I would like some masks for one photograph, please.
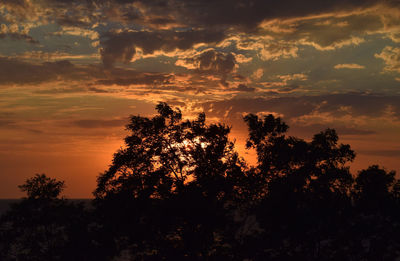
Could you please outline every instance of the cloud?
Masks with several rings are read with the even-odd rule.
[[[55,80],[65,76],[75,74],[76,77],[80,74],[75,68],[73,64],[66,60],[64,60],[53,62],[47,62],[39,64],[33,64],[13,59],[2,57],[0,57],[0,85],[13,84],[42,83],[40,82]]]
[[[253,87],[248,87],[248,86],[243,84],[239,84],[237,88],[233,90],[236,90],[242,92],[254,92],[256,89]]]
[[[272,111],[284,115],[285,119],[289,119],[298,118],[307,115],[329,113],[332,117],[348,115],[355,117],[367,116],[368,117],[379,117],[386,114],[389,108],[393,117],[400,118],[400,96],[390,96],[360,93],[346,93],[342,94],[334,94],[314,96],[297,96],[269,98],[236,98],[228,100],[202,103],[205,112],[212,108],[213,117],[222,117],[227,110],[231,107],[230,114],[231,117],[241,117],[243,112],[256,113],[263,111]]]
[[[380,5],[370,6],[368,8],[360,9],[342,9],[340,8],[317,14],[294,17],[286,17],[266,18],[258,25],[257,30],[242,35],[240,31],[236,32],[236,38],[232,37],[227,39],[232,43],[233,42],[239,50],[251,51],[256,52],[259,58],[264,61],[276,61],[282,59],[287,59],[298,58],[304,49],[310,46],[319,51],[331,51],[350,46],[357,46],[367,42],[368,38],[372,35],[382,38],[392,37],[396,31],[400,32],[400,26],[396,29],[387,27],[383,20],[387,8]]]
[[[21,28],[16,24],[12,24],[8,25],[3,23],[4,24],[0,24],[0,39],[4,39],[4,38],[8,37],[14,40],[23,40],[29,43],[35,44],[40,43],[32,37],[27,34],[27,28]]]
[[[246,57],[245,55],[241,54],[235,54],[233,53],[234,56],[237,63],[241,64],[242,63],[248,63],[252,61],[253,59],[253,57]]]
[[[280,40],[278,35],[272,36],[267,33],[259,35],[238,34],[235,40],[236,46],[239,50],[252,51],[256,51],[258,55],[261,60],[266,61],[270,60],[275,61],[282,58],[296,58],[298,55],[299,48],[297,47],[295,42],[288,39]]]
[[[375,54],[375,57],[381,59],[385,62],[386,66],[384,68],[385,71],[390,72],[396,72],[400,73],[400,48],[388,46],[386,46],[379,54]]]
[[[308,77],[306,74],[302,73],[294,73],[296,74],[279,75],[275,76],[278,78],[282,80],[285,84],[290,81],[305,81],[309,78]]]
[[[224,32],[203,30],[175,31],[164,31],[151,32],[147,31],[138,31],[134,32],[126,31],[118,33],[108,33],[102,37],[101,44],[102,45],[101,52],[103,64],[107,67],[111,66],[116,62],[120,62],[127,63],[131,61],[139,47],[142,50],[143,54],[151,54],[159,50],[166,52],[171,52],[177,49],[182,50],[186,50],[193,47],[195,44],[204,43],[216,43],[220,41],[224,38]]]
[[[336,69],[364,69],[365,67],[365,66],[353,63],[351,64],[338,64],[333,67]]]
[[[332,50],[346,46],[353,45],[358,45],[364,42],[364,37],[369,33],[380,31],[384,26],[379,15],[369,10],[363,10],[365,11],[357,14],[352,12],[341,14],[337,13],[333,13],[326,17],[321,18],[305,19],[293,22],[292,29],[295,31],[287,36],[290,38],[298,39],[299,43],[305,45],[310,45],[319,50]]]
[[[291,93],[298,90],[302,88],[302,86],[301,85],[293,84],[288,84],[290,85],[286,85],[281,87],[275,90],[279,93]]]
[[[272,42],[264,44],[260,51],[260,56],[261,60],[267,61],[268,60],[277,60],[281,58],[296,58],[298,55],[298,47],[296,46],[292,43],[285,41],[275,41],[277,42]]]
[[[353,45],[354,46],[359,45],[365,42],[367,37],[374,35],[380,37],[389,38],[395,41],[396,37],[400,30],[400,24],[398,17],[398,7],[392,2],[387,1],[384,3],[372,2],[361,8],[344,8],[338,4],[337,9],[327,10],[318,14],[293,17],[278,17],[275,19],[267,19],[259,24],[260,34],[268,35],[277,43],[281,41],[288,43],[295,47],[307,46],[311,46],[320,51],[329,51]],[[291,53],[298,53],[292,51]]]
[[[38,44],[39,42],[32,37],[26,34],[14,33],[0,33],[0,39],[2,39],[8,37],[14,40],[23,40],[29,43],[34,44]]]
[[[70,94],[86,92],[87,90],[86,88],[80,87],[74,88],[57,88],[45,89],[41,90],[33,91],[33,93],[38,94]]]
[[[201,77],[205,81],[208,76],[208,80],[215,78],[220,79],[220,83],[225,86],[229,85],[226,81],[227,77],[231,74],[235,72],[237,65],[235,56],[231,53],[220,52],[213,49],[207,49],[191,57],[185,58],[180,59],[176,61],[175,65],[184,67],[190,70],[189,73],[193,74],[197,74],[197,77]],[[240,77],[242,76],[236,75],[231,75],[234,77]]]
[[[30,61],[49,61],[70,60],[76,60],[93,59],[101,57],[97,54],[72,54],[64,52],[57,51],[55,52],[33,51],[26,51],[26,52],[11,56],[8,57],[12,58],[19,59]]]
[[[58,81],[58,82],[77,81],[81,81],[79,86],[75,87],[73,86],[63,87],[34,91],[37,93],[47,94],[89,92],[104,93],[111,91],[98,88],[97,84],[106,86],[117,85],[121,86],[138,85],[152,86],[155,85],[169,85],[173,83],[175,75],[167,73],[154,73],[142,72],[131,69],[112,68],[105,70],[102,66],[80,65],[76,65],[67,60],[63,60],[39,63],[33,63],[13,58],[0,57],[0,85],[4,85],[15,84],[19,85],[30,84],[35,84]]]
[[[357,1],[349,1],[345,0],[322,2],[316,0],[312,0],[305,2],[306,3],[293,0],[275,1],[256,0],[251,2],[240,0],[233,1],[225,0],[206,2],[199,0],[190,0],[184,2],[187,4],[181,4],[183,1],[168,2],[161,7],[150,3],[142,4],[147,12],[146,14],[153,13],[160,14],[164,13],[173,14],[173,17],[178,21],[189,26],[199,26],[203,28],[212,28],[225,26],[227,28],[235,27],[241,30],[249,32],[253,31],[262,21],[278,18],[284,19],[298,17],[316,15],[323,13],[337,11],[345,11],[357,8],[366,8],[381,2],[377,0]]]
[[[104,79],[100,79],[96,81],[96,84],[103,85],[118,85],[122,86],[135,85],[162,85],[171,84],[174,78],[174,76],[170,74],[154,73],[145,73],[132,71],[128,74],[125,70],[126,73],[124,73],[117,75],[110,73],[108,78]]]
[[[218,52],[214,50],[208,50],[198,55],[193,58],[186,59],[187,62],[194,64],[195,68],[201,71],[206,72],[213,72],[213,73],[225,75],[232,72],[234,70],[236,61],[234,56],[230,53],[224,53]]]
[[[251,77],[257,80],[261,79],[261,78],[264,74],[264,70],[262,68],[258,68],[260,69],[255,70],[251,76],[253,76]]]

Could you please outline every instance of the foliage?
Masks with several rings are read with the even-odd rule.
[[[181,112],[161,102],[156,107],[158,114],[153,117],[132,116],[127,127],[129,133],[122,148],[117,151],[109,168],[98,176],[93,209],[74,204],[59,196],[65,184],[42,174],[29,179],[20,188],[29,195],[2,217],[0,224],[0,260],[253,260],[393,260],[399,257],[400,241],[397,236],[400,231],[400,180],[396,179],[395,172],[373,165],[355,175],[350,174],[349,165],[356,155],[349,145],[340,143],[336,130],[327,129],[317,134],[309,141],[287,135],[288,127],[280,118],[269,115],[262,118],[252,114],[244,116],[249,132],[247,147],[257,153],[257,166],[250,166],[235,152],[234,143],[227,138],[231,128],[222,124],[206,124],[205,114],[201,113],[195,120],[183,120]]]
[[[59,196],[65,186],[63,181],[58,181],[43,174],[36,174],[34,177],[27,179],[25,183],[19,186],[20,189],[27,192],[28,197],[22,199],[19,203],[15,203],[8,212],[1,217],[0,224],[0,260],[79,260],[91,260],[83,253],[90,251],[89,239],[87,229],[89,219],[88,214],[85,210],[83,204],[76,204],[65,199],[59,198]]]
[[[166,104],[162,103],[157,106],[158,115],[150,119],[139,116],[132,116],[127,128],[131,133],[125,139],[125,146],[116,153],[112,164],[107,171],[98,177],[98,186],[95,192],[96,201],[104,219],[113,224],[112,231],[107,231],[108,235],[113,233],[112,237],[127,238],[130,234],[143,235],[142,239],[126,240],[124,244],[133,245],[135,240],[141,240],[141,246],[151,252],[155,249],[159,251],[175,251],[168,246],[174,245],[181,250],[181,255],[204,256],[218,246],[222,231],[215,235],[216,230],[224,230],[221,226],[226,220],[228,206],[225,204],[235,196],[233,192],[237,181],[236,176],[241,167],[239,158],[233,148],[234,144],[227,139],[230,128],[221,124],[205,125],[205,114],[200,114],[196,120],[183,120],[179,110],[174,111]],[[193,237],[194,232],[198,238]],[[141,221],[146,220],[145,225]],[[124,217],[120,217],[120,212]]]
[[[65,181],[58,181],[54,179],[48,177],[44,174],[36,174],[35,176],[26,180],[25,184],[18,186],[22,191],[27,193],[28,198],[35,199],[53,199],[58,197],[65,187]]]

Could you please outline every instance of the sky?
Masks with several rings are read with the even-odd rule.
[[[302,0],[153,0],[0,0],[0,198],[13,198],[22,196],[17,186],[36,173],[45,173],[49,176],[66,181],[66,196],[74,198],[89,198],[96,185],[96,178],[111,162],[114,152],[123,145],[123,137],[129,134],[124,130],[130,115],[154,116],[157,102],[166,102],[171,106],[180,108],[185,116],[194,118],[197,113],[205,111],[208,122],[223,122],[233,127],[231,137],[235,140],[240,155],[254,162],[254,153],[243,148],[248,132],[242,119],[248,112],[261,116],[271,113],[282,118],[290,127],[289,134],[310,140],[313,135],[329,127],[337,130],[341,142],[350,144],[357,154],[356,161],[350,166],[353,172],[377,163],[400,173],[400,0]]]

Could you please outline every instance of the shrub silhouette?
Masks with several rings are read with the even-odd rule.
[[[37,198],[46,199],[53,199],[57,198],[65,187],[65,181],[58,181],[54,179],[49,178],[44,174],[36,174],[35,176],[26,180],[25,184],[18,186],[20,190],[27,193],[27,197],[33,199],[39,199]]]
[[[244,116],[249,132],[247,147],[257,152],[257,164],[251,167],[235,151],[233,142],[227,138],[231,128],[223,124],[206,124],[205,114],[201,113],[195,120],[184,120],[180,111],[160,102],[156,107],[158,114],[153,117],[132,116],[127,127],[129,133],[125,139],[125,145],[115,153],[112,163],[106,171],[98,176],[92,208],[85,208],[58,197],[65,184],[38,174],[19,187],[29,195],[2,217],[0,235],[1,260],[265,260],[394,260],[400,256],[400,240],[398,236],[400,228],[400,181],[396,179],[395,174],[375,165],[352,175],[349,168],[356,155],[348,144],[340,144],[336,130],[328,129],[316,134],[310,142],[287,135],[288,126],[279,118],[269,115],[262,118],[252,114]]]

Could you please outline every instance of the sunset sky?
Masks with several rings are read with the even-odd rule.
[[[253,158],[242,147],[248,133],[241,117],[247,113],[262,115],[270,113],[281,116],[290,127],[290,134],[309,139],[316,133],[328,127],[336,128],[342,143],[350,143],[358,155],[352,167],[353,172],[372,164],[380,164],[391,170],[400,171],[400,4],[397,0],[378,1],[370,0],[312,0],[308,1],[288,0],[214,0],[164,0],[154,1],[108,0],[0,0],[0,198],[21,197],[16,186],[36,173],[43,173],[67,182],[66,196],[77,198],[90,197],[96,183],[96,176],[107,168],[115,151],[123,145],[124,127],[130,115],[153,116],[157,102],[162,101],[181,109],[185,116],[191,117],[204,110],[209,122],[224,122],[232,126],[232,136],[242,157]]]

